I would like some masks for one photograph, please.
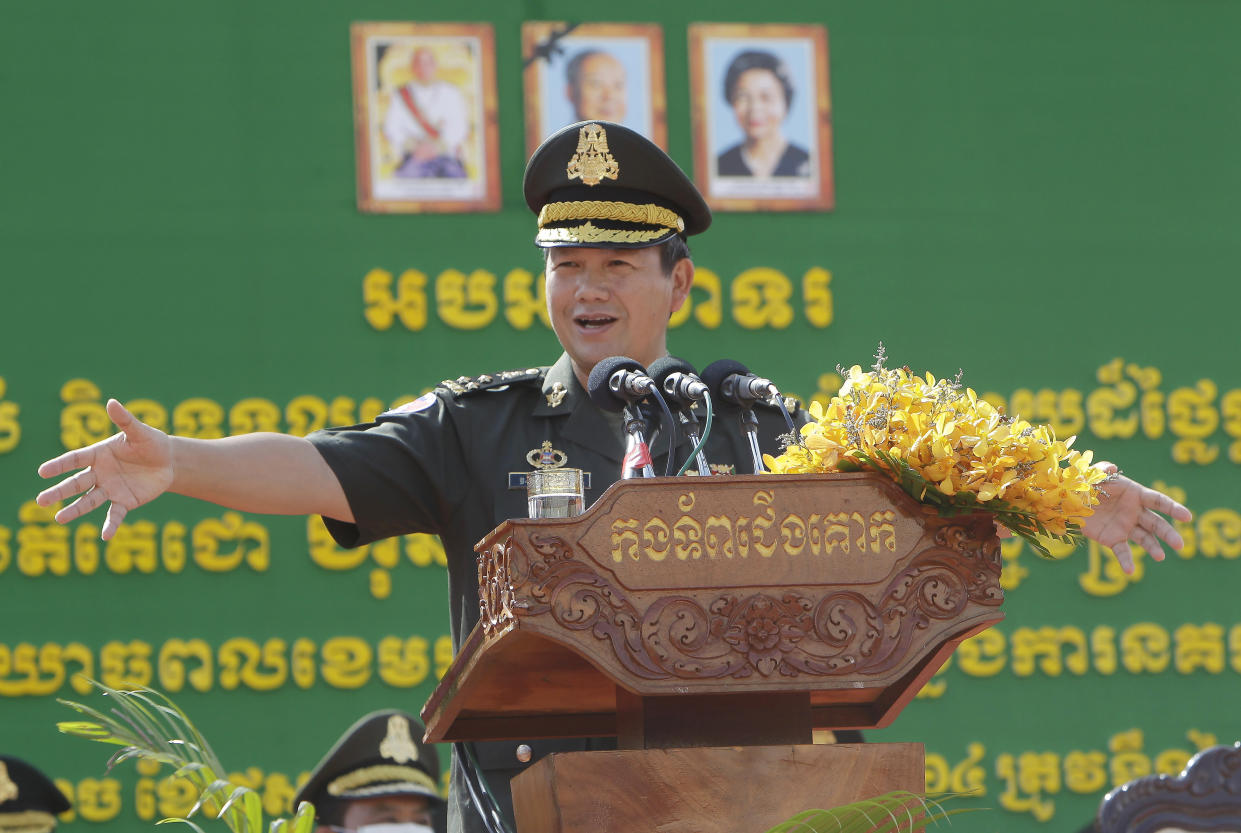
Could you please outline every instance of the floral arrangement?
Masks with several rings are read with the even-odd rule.
[[[1040,536],[1075,544],[1080,538],[1080,521],[1092,513],[1108,474],[1092,465],[1092,452],[1071,450],[1074,437],[1060,442],[1050,428],[1009,416],[961,384],[959,372],[954,380],[915,375],[908,368],[886,369],[882,343],[871,370],[837,368],[846,381],[825,408],[817,401],[810,406],[811,419],[778,457],[764,457],[771,473],[799,473],[874,470],[889,476],[918,501],[936,507],[942,516],[988,510],[1003,526],[1026,539],[1042,556],[1051,557]]]

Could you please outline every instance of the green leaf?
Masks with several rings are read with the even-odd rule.
[[[262,809],[260,796],[253,790],[244,786],[237,786],[220,810],[219,815],[229,814],[229,825],[238,833],[262,833]]]
[[[188,825],[196,831],[196,833],[205,833],[205,831],[196,823],[186,818],[172,817],[159,820],[154,824],[159,825],[170,823],[180,823]]]
[[[315,827],[315,807],[309,802],[303,801],[298,806],[292,822],[292,829],[289,833],[310,833]]]
[[[896,791],[828,810],[807,810],[766,831],[769,833],[918,833],[925,830],[929,824],[959,813],[976,811],[983,808],[958,808],[947,810],[938,802],[917,794],[905,791]],[[940,801],[962,797],[953,794],[941,797]]]

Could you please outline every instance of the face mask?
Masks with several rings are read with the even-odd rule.
[[[355,833],[434,833],[433,829],[429,826],[412,822],[400,822],[396,823],[383,823],[359,826]]]

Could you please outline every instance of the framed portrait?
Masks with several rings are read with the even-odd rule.
[[[546,138],[564,125],[586,120],[602,120],[620,123],[646,136],[662,148],[667,148],[667,118],[662,30],[657,24],[574,23],[539,21],[527,21],[522,24],[522,38],[527,156]]]
[[[748,24],[698,24],[689,25],[691,95],[694,129],[694,165],[696,182],[712,209],[728,211],[782,210],[831,210],[834,206],[831,106],[829,90],[827,30],[821,25]]]
[[[500,206],[493,30],[487,23],[358,22],[351,25],[351,39],[358,206],[362,212],[395,213],[496,211]]]

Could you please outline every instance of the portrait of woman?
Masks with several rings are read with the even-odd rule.
[[[834,205],[831,111],[828,77],[827,33],[824,26],[809,24],[696,24],[689,26],[691,105],[693,109],[695,179],[711,208],[723,211],[786,211],[831,210]]]
[[[810,156],[806,150],[789,141],[784,132],[784,127],[794,96],[793,78],[787,66],[770,51],[748,50],[737,55],[729,64],[724,77],[723,94],[744,136],[743,140],[717,157],[717,172],[719,176],[781,177],[806,176],[810,175]]]

